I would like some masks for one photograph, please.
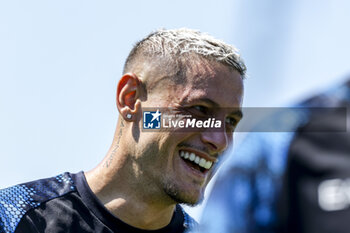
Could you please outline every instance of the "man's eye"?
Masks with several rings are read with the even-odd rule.
[[[231,126],[233,127],[237,127],[236,126],[238,122],[235,118],[229,117],[227,119],[226,117],[226,121],[225,119],[226,123],[227,123]]]
[[[208,108],[204,106],[199,105],[196,105],[192,107],[199,112],[204,114],[208,114]]]

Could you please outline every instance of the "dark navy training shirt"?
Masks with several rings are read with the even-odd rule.
[[[152,231],[139,229],[131,226],[120,220],[107,210],[90,189],[86,181],[84,173],[81,172],[76,174],[66,173],[54,177],[17,185],[6,189],[0,190],[0,233],[8,233],[13,232],[20,233],[45,232],[54,233],[58,232],[87,233],[136,232],[162,233],[183,232],[193,227],[196,223],[184,210],[177,204],[175,212],[169,225],[161,229]]]

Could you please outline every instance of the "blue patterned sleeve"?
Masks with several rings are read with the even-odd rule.
[[[34,209],[39,206],[41,203],[57,197],[61,195],[75,190],[72,179],[68,173],[64,173],[55,177],[17,185],[4,189],[0,190],[0,233],[24,232],[23,230],[17,230],[18,225],[29,210]],[[29,230],[30,223],[28,222],[27,228],[25,232],[37,232],[33,226],[33,230]]]

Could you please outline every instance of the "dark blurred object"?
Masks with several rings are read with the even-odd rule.
[[[281,220],[280,224],[281,228],[279,231],[289,233],[301,232],[310,233],[330,233],[337,232],[341,233],[350,232],[350,136],[349,132],[337,133],[310,133],[313,129],[326,126],[327,128],[332,129],[339,127],[344,119],[343,115],[336,111],[323,115],[315,114],[311,111],[309,122],[304,126],[299,128],[290,146],[285,178],[282,191],[280,206]],[[349,107],[350,99],[348,94],[342,100],[337,102],[336,105]],[[322,104],[322,100],[317,98],[309,100],[307,104]],[[349,83],[345,86],[349,87]]]
[[[201,223],[201,232],[226,232],[247,233],[278,232],[295,233],[304,232],[311,233],[318,232],[343,233],[350,231],[350,161],[350,134],[345,123],[349,121],[350,93],[350,81],[341,85],[336,86],[295,106],[306,108],[306,116],[300,117],[296,124],[290,124],[291,128],[285,132],[250,132],[244,140],[234,151],[220,172],[202,216]],[[322,114],[318,111],[313,111],[313,108],[334,108],[326,114]],[[281,115],[277,113],[268,117],[273,121],[280,122]],[[319,132],[320,127],[324,130]]]

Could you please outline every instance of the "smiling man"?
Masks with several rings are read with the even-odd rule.
[[[193,205],[202,200],[205,187],[211,176],[213,167],[220,156],[232,142],[233,131],[242,116],[240,109],[243,95],[243,80],[245,73],[245,67],[235,48],[200,32],[187,29],[161,30],[152,33],[136,44],[130,53],[125,64],[124,71],[117,88],[116,104],[120,113],[113,142],[103,161],[92,170],[76,174],[66,173],[55,177],[14,186],[0,191],[0,232],[185,232],[194,226],[194,222],[178,204],[183,203]],[[144,129],[144,110],[150,108],[171,110],[177,116],[191,116],[195,119],[204,120],[211,117],[223,123],[219,129],[206,128],[191,130],[175,127],[169,129],[161,128],[148,131]],[[163,112],[155,111],[150,121],[158,120]]]

